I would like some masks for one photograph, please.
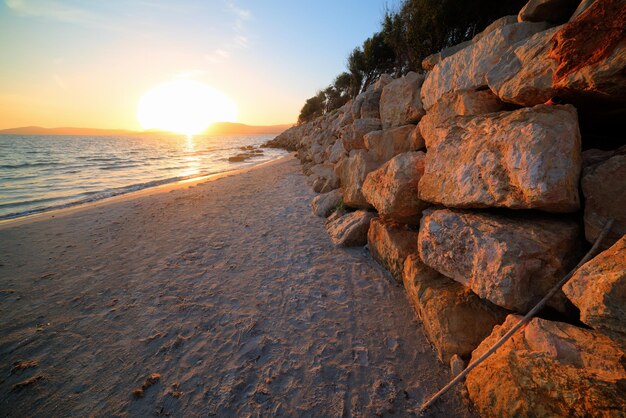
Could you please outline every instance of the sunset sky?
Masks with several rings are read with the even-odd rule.
[[[327,0],[323,1],[247,0],[166,1],[162,0],[72,0],[2,0],[0,6],[0,128],[34,125],[49,127],[68,126],[138,129],[137,106],[142,95],[155,86],[181,77],[204,83],[222,92],[237,104],[239,122],[255,125],[281,124],[294,122],[305,99],[330,83],[345,67],[346,58],[351,50],[378,29],[387,2],[383,0]]]

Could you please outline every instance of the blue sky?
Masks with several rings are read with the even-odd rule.
[[[371,0],[320,1],[236,0],[184,1],[144,0],[74,1],[46,0],[4,0],[0,5],[0,52],[3,63],[0,67],[0,128],[28,125],[137,128],[136,105],[142,94],[150,88],[178,77],[185,77],[200,81],[220,90],[239,105],[239,121],[251,124],[289,123],[294,121],[304,100],[326,85],[345,68],[346,58],[350,51],[379,28],[386,5],[394,6],[397,2]]]

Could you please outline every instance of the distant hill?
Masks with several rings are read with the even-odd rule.
[[[82,128],[72,127],[46,128],[37,126],[22,127],[0,130],[0,135],[6,135],[10,134],[19,135],[71,135],[94,136],[140,135],[147,135],[170,134],[167,132],[153,130],[147,131],[138,131],[115,129]],[[221,135],[241,135],[264,134],[277,134],[281,133],[293,125],[292,124],[264,126],[252,126],[239,123],[223,122],[218,122],[211,125],[205,132],[206,134]]]

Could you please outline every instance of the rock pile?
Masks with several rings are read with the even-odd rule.
[[[517,15],[500,18],[472,40],[424,59],[425,74],[410,73],[395,80],[386,75],[346,105],[312,122],[289,129],[272,143],[296,151],[311,185],[319,193],[311,205],[318,216],[328,216],[327,229],[336,245],[367,245],[371,253],[404,287],[441,361],[467,362],[480,356],[574,266],[610,217],[616,220],[602,253],[582,267],[545,310],[495,355],[467,376],[468,395],[484,416],[621,416],[626,410],[626,327],[626,149],[623,134],[612,134],[601,126],[626,108],[626,43],[624,25],[626,6],[623,1],[531,0]],[[597,51],[586,41],[587,37],[597,44]]]

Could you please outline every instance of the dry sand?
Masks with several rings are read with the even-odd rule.
[[[335,249],[324,231],[322,219],[312,216],[309,206],[312,195],[296,160],[290,157],[234,175],[112,199],[83,207],[0,224],[0,416],[338,416],[407,415],[451,377],[447,368],[437,363],[435,354],[424,336],[403,291],[363,248]],[[430,416],[469,416],[458,393],[452,393],[431,412]]]

